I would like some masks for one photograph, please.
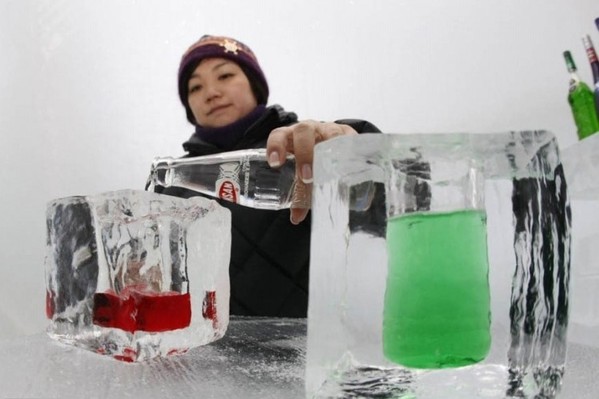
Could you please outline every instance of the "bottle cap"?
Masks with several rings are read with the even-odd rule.
[[[567,66],[568,72],[575,72],[577,71],[576,66],[574,62],[573,58],[570,51],[564,51],[563,55]]]

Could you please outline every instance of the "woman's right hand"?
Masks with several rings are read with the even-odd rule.
[[[296,163],[296,181],[290,219],[291,223],[298,224],[306,218],[310,207],[313,177],[313,166],[314,146],[320,142],[344,135],[357,135],[356,131],[348,125],[308,120],[299,122],[293,125],[277,128],[270,133],[267,143],[267,157],[270,166],[274,168],[279,167],[285,162],[287,153],[294,154]]]

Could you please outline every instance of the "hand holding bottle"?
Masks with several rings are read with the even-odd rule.
[[[290,208],[290,221],[294,224],[298,224],[305,219],[310,208],[312,189],[312,166],[315,144],[338,136],[358,134],[351,126],[341,124],[306,121],[291,126],[279,128],[272,131],[267,142],[267,149],[248,149],[202,156],[181,158],[159,157],[154,160],[146,186],[147,190],[154,191],[156,187],[180,187],[253,208],[275,210]],[[372,191],[369,185],[364,196],[358,198],[372,198]],[[362,209],[365,205],[362,200],[358,208]]]
[[[314,146],[320,142],[344,135],[356,135],[357,133],[353,128],[347,125],[308,120],[289,126],[281,127],[272,131],[267,142],[267,157],[269,165],[274,168],[280,167],[285,163],[288,153],[294,154],[295,160],[296,183],[294,189],[294,197],[304,198],[311,197],[313,177],[312,169],[314,152]],[[290,221],[294,224],[298,224],[304,220],[310,208],[303,206],[295,206],[292,200]]]

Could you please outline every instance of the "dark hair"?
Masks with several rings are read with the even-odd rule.
[[[257,79],[255,75],[250,69],[243,65],[239,65],[242,70],[248,79],[253,94],[258,104],[262,104],[266,105],[268,96],[268,90],[264,86],[260,80],[261,79]]]

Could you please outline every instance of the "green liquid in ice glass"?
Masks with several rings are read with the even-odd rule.
[[[383,354],[391,361],[411,368],[438,368],[457,367],[479,362],[485,358],[490,348],[490,296],[488,278],[488,263],[486,233],[486,213],[480,210],[465,210],[448,213],[413,213],[389,219],[387,229],[387,243],[389,258],[387,283],[385,296],[383,330]]]

